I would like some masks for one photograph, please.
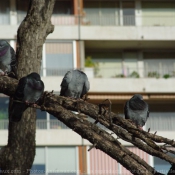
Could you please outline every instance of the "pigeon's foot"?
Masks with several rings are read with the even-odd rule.
[[[102,111],[102,107],[104,109],[105,113],[104,113],[105,115],[108,109],[108,113],[110,125],[112,125],[111,111],[111,107],[112,103],[109,99],[107,99],[103,101],[99,104],[99,114],[102,114],[103,116]]]
[[[143,127],[139,126],[137,127],[141,130],[143,130]]]
[[[5,76],[5,73],[1,71],[0,74],[0,76]]]
[[[88,101],[89,99],[86,93],[82,98],[84,101]]]
[[[13,72],[6,72],[6,75],[13,78],[17,78],[16,74]]]

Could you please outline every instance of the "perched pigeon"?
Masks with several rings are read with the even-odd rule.
[[[86,74],[83,72],[79,70],[71,70],[66,73],[62,81],[61,86],[61,90],[60,95],[62,96],[74,98],[81,98],[89,91],[90,87],[90,85]]]
[[[144,101],[142,95],[138,94],[135,94],[130,100],[126,102],[124,109],[125,117],[126,119],[130,119],[134,124],[141,129],[142,129],[142,128],[145,124],[147,120],[147,119],[149,116],[149,108],[148,104]]]
[[[16,90],[13,99],[13,103],[10,111],[11,111],[10,119],[14,122],[19,122],[21,119],[23,113],[27,108],[29,103],[30,104],[35,104],[39,99],[44,91],[44,84],[41,79],[39,74],[38,74],[34,72],[20,79]],[[21,101],[21,103],[19,102],[17,101]]]
[[[17,68],[16,65],[16,55],[14,50],[7,41],[4,40],[0,40],[0,75],[8,75],[14,78],[17,78],[16,73]]]

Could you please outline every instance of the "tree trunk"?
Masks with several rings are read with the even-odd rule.
[[[18,30],[17,37],[17,51],[18,69],[17,71],[18,79],[32,72],[36,72],[39,73],[40,71],[42,56],[42,52],[43,44],[48,34],[53,32],[54,28],[50,21],[55,1],[56,0],[31,0],[29,6],[28,10],[27,15],[24,20],[21,24]],[[9,131],[8,142],[7,146],[6,146],[1,149],[0,156],[3,161],[1,165],[2,175],[4,171],[10,174],[16,174],[25,175],[30,174],[30,170],[32,166],[34,160],[35,154],[35,143],[36,121],[36,110],[32,108],[28,108],[24,113],[22,118],[20,122],[16,123],[12,122],[9,123]],[[10,105],[9,108],[10,111]]]

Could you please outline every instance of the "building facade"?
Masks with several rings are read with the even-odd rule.
[[[90,102],[97,104],[106,99],[112,100],[112,111],[118,113],[123,117],[123,108],[126,101],[136,93],[140,93],[150,106],[150,116],[144,130],[151,128],[151,132],[157,131],[158,134],[171,139],[174,139],[175,126],[173,124],[175,120],[175,52],[174,48],[175,44],[175,2],[172,0],[87,0],[56,0],[56,2],[51,20],[55,27],[54,32],[48,36],[43,48],[43,54],[41,70],[41,75],[45,85],[45,90],[50,91],[54,90],[58,95],[60,91],[60,84],[65,73],[69,70],[78,68],[86,72],[89,78],[90,84],[90,91],[88,95]],[[48,175],[55,174],[75,175],[84,174],[94,175],[103,174],[130,174],[125,168],[108,156],[99,150],[93,149],[89,152],[87,150],[91,144],[86,140],[83,139],[73,131],[68,128],[62,123],[46,112],[37,111],[36,150],[36,157],[33,166],[31,170],[31,174],[44,174]],[[20,0],[7,0],[0,3],[0,39],[8,40],[14,49],[16,44],[17,29],[24,18],[28,7],[29,0],[24,1]],[[0,104],[0,148],[7,143],[8,133],[8,111],[8,98],[1,93]],[[134,152],[165,175],[170,166],[169,164],[155,157],[151,156],[136,148],[128,142],[120,141],[129,149]],[[88,67],[87,59],[93,62],[93,67]]]

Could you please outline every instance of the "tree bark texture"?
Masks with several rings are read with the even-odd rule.
[[[128,121],[121,117],[113,113],[100,108],[99,106],[86,102],[82,100],[75,100],[59,96],[47,92],[46,91],[40,100],[38,108],[46,111],[53,115],[73,130],[84,138],[88,140],[92,143],[94,148],[101,150],[116,160],[120,163],[131,172],[138,175],[152,174],[161,175],[161,173],[156,172],[154,168],[149,165],[143,160],[138,156],[133,153],[125,147],[119,142],[119,138],[127,141],[151,155],[153,155],[167,161],[173,165],[175,164],[175,159],[167,154],[167,146],[175,146],[175,141],[144,131],[142,131],[137,128]],[[8,77],[0,77],[0,84],[5,84],[0,87],[0,92],[10,95],[14,94],[14,88],[17,84],[17,80],[14,80]],[[82,117],[82,113],[91,117],[98,120],[99,122],[115,134],[111,134],[100,128],[94,123],[92,123]],[[82,112],[77,115],[70,111],[77,111]],[[114,123],[110,124],[109,114],[112,119]],[[0,167],[3,161],[0,158]],[[161,145],[156,144],[158,143],[162,143]]]
[[[32,72],[36,72],[39,73],[40,71],[42,56],[42,51],[43,45],[48,34],[53,32],[54,28],[50,21],[55,1],[56,0],[31,0],[29,6],[28,10],[27,15],[19,27],[17,33],[17,50],[16,54],[17,58],[17,75],[19,80],[22,77],[27,75]],[[20,122],[16,123],[12,122],[9,123],[9,129],[8,142],[7,146],[2,148],[0,154],[0,167],[2,172],[8,172],[8,174],[13,174],[28,175],[32,166],[34,160],[35,154],[35,143],[36,121],[36,109],[28,108],[24,113],[22,118]],[[12,96],[15,90],[16,85],[17,81],[10,79],[14,83],[9,88],[8,80],[4,77],[5,82],[1,85],[5,89],[4,93]],[[13,89],[11,94],[9,93],[9,89]],[[9,104],[9,114],[11,107]]]

